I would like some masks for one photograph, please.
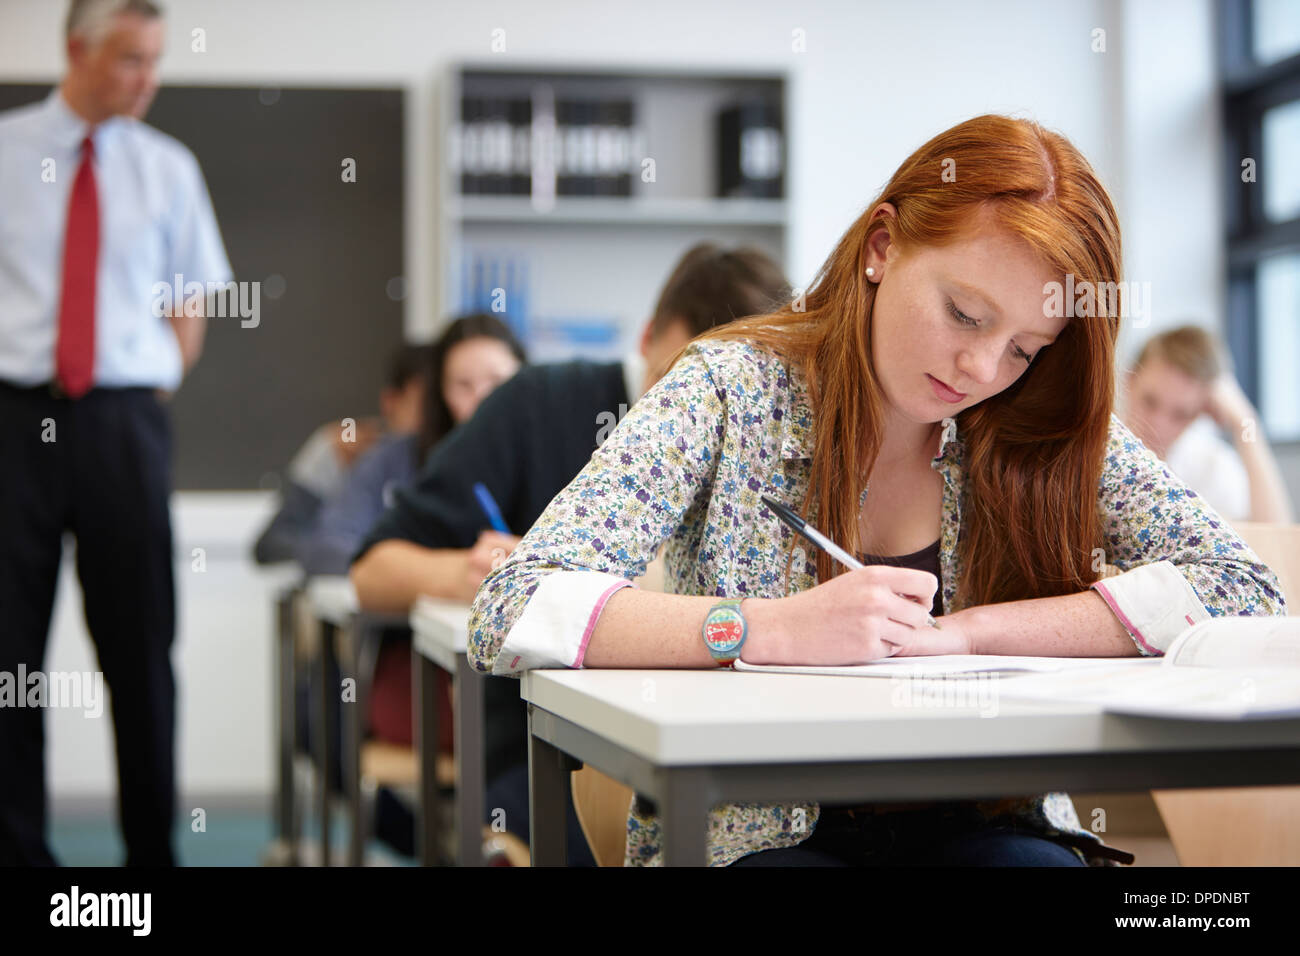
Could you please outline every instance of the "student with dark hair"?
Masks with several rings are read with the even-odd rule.
[[[431,449],[456,426],[468,420],[486,396],[517,372],[527,361],[525,348],[505,322],[490,313],[474,313],[454,320],[432,346],[432,366],[437,377],[437,387],[427,391],[415,449],[415,463],[417,471]]]
[[[429,450],[455,426],[469,418],[485,396],[516,373],[527,358],[523,347],[504,321],[490,314],[473,314],[454,319],[433,344],[404,346],[394,358],[389,377],[389,390],[398,389],[404,398],[399,424],[370,447],[342,477],[341,486],[325,501],[310,526],[301,528],[292,544],[301,568],[309,575],[345,575],[351,555],[390,501],[393,490],[409,482]],[[400,745],[411,746],[411,681],[409,632],[403,629],[386,632],[381,642],[368,697],[367,731],[373,738]],[[413,852],[413,837],[406,836],[410,814],[393,793],[381,788],[377,804],[376,834],[401,852]],[[449,753],[452,748],[452,715],[449,706],[442,715],[439,749]]]
[[[523,346],[503,320],[488,314],[476,314],[454,319],[434,344],[409,348],[418,349],[419,398],[414,421],[382,438],[356,462],[333,497],[325,504],[313,529],[300,540],[297,560],[308,574],[345,574],[356,549],[392,499],[393,490],[410,482],[427,454],[451,429],[469,419],[485,396],[516,374],[527,358]]]
[[[470,601],[492,564],[510,551],[556,493],[579,472],[620,417],[661,377],[670,358],[696,335],[738,317],[763,312],[788,299],[789,287],[779,267],[763,252],[745,248],[726,250],[705,242],[690,249],[675,266],[641,335],[639,354],[621,363],[570,362],[529,366],[487,398],[473,418],[434,449],[415,482],[395,494],[394,501],[360,546],[350,574],[364,609],[404,613],[421,594]],[[496,809],[505,810],[507,830],[527,839],[526,713],[515,682],[489,678],[487,687],[486,770],[488,785],[484,820]],[[513,535],[483,530],[489,525],[472,490],[476,481],[487,485]],[[577,863],[595,864],[569,805],[569,859]]]
[[[276,512],[260,534],[253,548],[255,559],[260,565],[299,559],[305,543],[314,532],[324,504],[338,495],[351,468],[383,435],[410,436],[418,431],[425,399],[425,383],[433,358],[431,345],[407,344],[400,346],[390,358],[379,397],[380,418],[360,418],[352,428],[344,428],[340,421],[328,421],[316,429],[289,463]]]

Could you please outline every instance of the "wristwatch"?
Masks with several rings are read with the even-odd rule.
[[[740,606],[744,598],[728,598],[720,601],[711,607],[702,625],[702,636],[705,644],[717,664],[722,667],[731,667],[738,657],[747,635],[747,625]]]

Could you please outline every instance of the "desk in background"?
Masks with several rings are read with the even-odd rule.
[[[484,677],[469,666],[466,650],[470,609],[468,605],[421,597],[411,611],[414,696],[417,717],[416,740],[420,770],[420,792],[417,837],[417,848],[423,865],[431,865],[440,858],[438,827],[440,796],[435,773],[438,733],[437,668],[452,675],[455,732],[456,780],[457,862],[463,866],[480,866],[484,860],[481,827],[485,785],[484,746]]]
[[[318,800],[323,865],[330,865],[329,781],[332,775],[333,752],[329,718],[334,708],[341,708],[343,781],[350,823],[348,864],[362,866],[367,833],[361,790],[361,756],[370,686],[384,629],[409,626],[407,615],[379,614],[361,611],[350,580],[342,576],[322,576],[309,579],[306,586],[308,604],[321,627],[319,666],[321,676],[317,698],[318,734],[318,770],[321,782]],[[355,699],[342,707],[342,687],[332,686],[327,677],[336,661],[341,680],[354,679]]]

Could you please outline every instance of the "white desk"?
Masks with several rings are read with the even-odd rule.
[[[528,702],[532,865],[563,865],[566,772],[585,762],[654,801],[663,827],[665,865],[706,865],[707,810],[717,803],[798,801],[853,802],[978,799],[1076,789],[1087,791],[1300,784],[1300,719],[1231,723],[1114,716],[1086,704],[1041,704],[998,697],[995,716],[980,717],[980,707],[901,706],[895,703],[896,682],[886,679],[743,673],[730,671],[562,670],[527,671],[520,692]]]
[[[335,707],[339,708],[343,733],[342,778],[348,805],[350,828],[348,865],[359,866],[363,864],[366,833],[361,792],[361,752],[370,687],[382,633],[385,628],[408,626],[406,615],[378,614],[362,611],[350,580],[344,576],[319,576],[308,579],[306,586],[307,601],[321,628],[319,663],[318,728],[318,765],[321,783],[318,799],[321,831],[322,859],[327,866],[330,859],[329,781],[332,775],[333,752],[329,719]],[[353,678],[355,697],[343,707],[341,688],[332,686],[327,678],[332,664],[337,660],[341,679]]]
[[[480,866],[483,860],[481,831],[485,784],[484,747],[484,678],[470,666],[466,655],[470,606],[421,596],[411,610],[410,625],[412,632],[413,674],[416,714],[416,737],[420,771],[420,810],[418,820],[417,844],[423,865],[431,865],[441,856],[437,828],[430,823],[437,820],[440,800],[435,773],[438,733],[438,701],[436,695],[436,668],[452,675],[454,710],[456,773],[457,862],[463,866]]]
[[[265,858],[277,865],[297,866],[300,862],[299,847],[301,817],[295,782],[295,762],[302,742],[298,738],[296,665],[297,661],[295,607],[302,589],[301,583],[287,584],[276,593],[275,604],[276,652],[274,670],[277,693],[276,712],[277,760],[275,812],[275,839]]]
[[[307,580],[306,591],[310,607],[314,616],[337,627],[346,626],[351,615],[359,611],[359,603],[354,589],[348,576],[314,576]]]

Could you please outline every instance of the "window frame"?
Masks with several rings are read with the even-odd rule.
[[[1217,0],[1217,58],[1223,138],[1224,174],[1222,189],[1226,252],[1225,337],[1240,386],[1261,413],[1259,371],[1260,322],[1257,286],[1259,262],[1280,253],[1300,252],[1300,214],[1283,222],[1269,222],[1263,211],[1263,191],[1258,182],[1242,182],[1242,161],[1248,157],[1256,159],[1256,175],[1263,148],[1262,124],[1265,111],[1300,98],[1300,52],[1264,66],[1255,62],[1252,51],[1254,0]]]

